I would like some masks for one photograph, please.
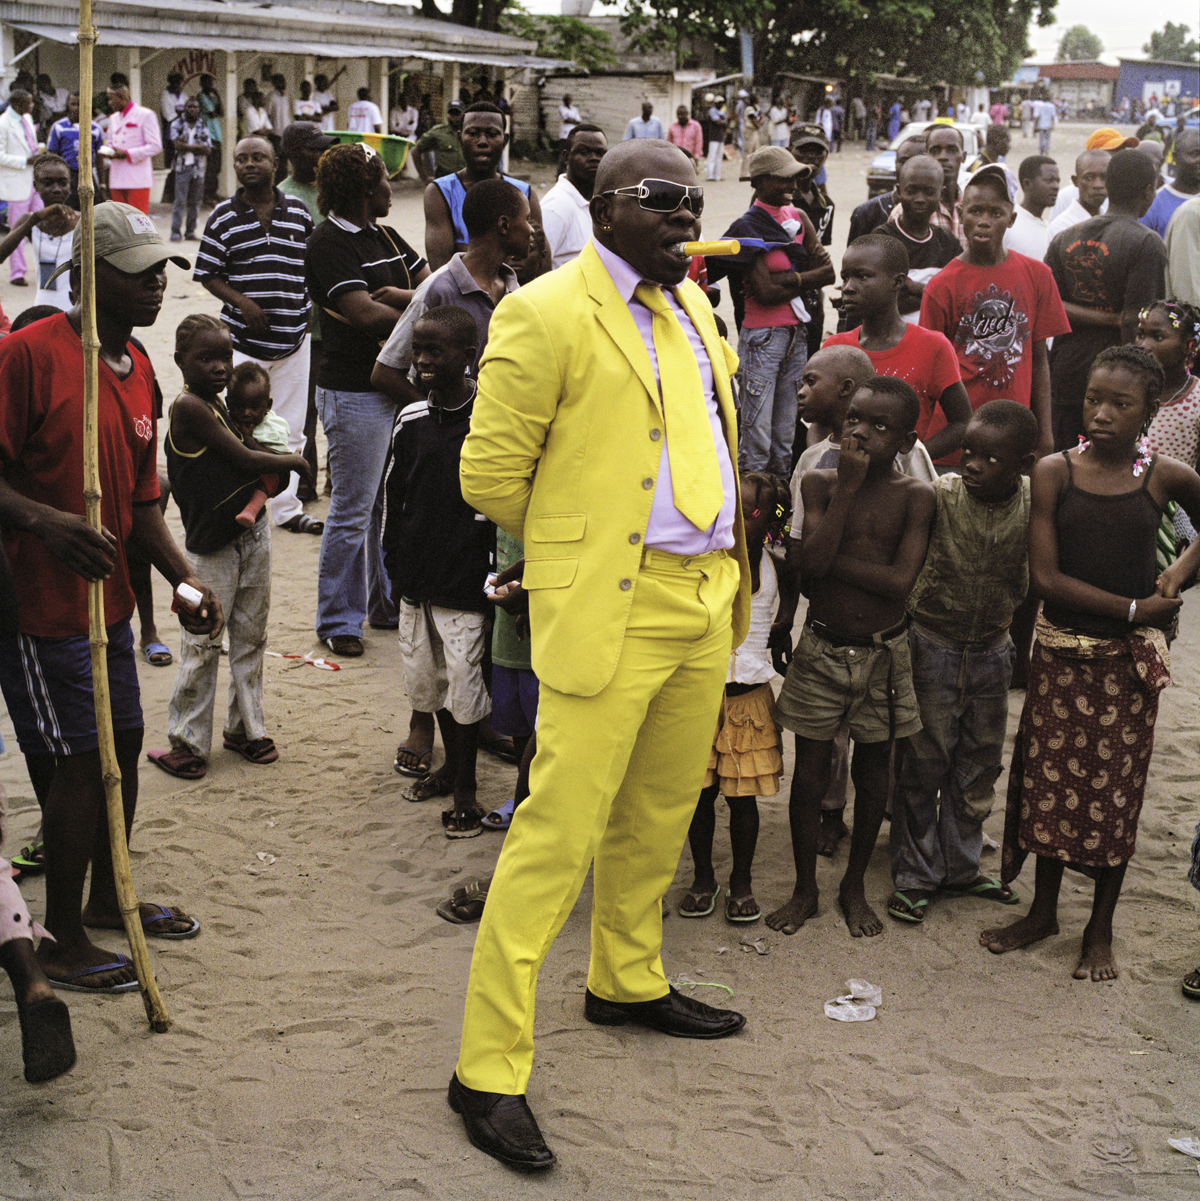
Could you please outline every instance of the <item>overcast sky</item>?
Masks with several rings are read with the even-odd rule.
[[[1058,0],[1055,25],[1043,28],[1031,24],[1029,39],[1035,61],[1053,61],[1059,41],[1066,30],[1075,24],[1083,24],[1100,37],[1104,47],[1103,61],[1115,64],[1118,57],[1144,58],[1142,47],[1152,31],[1162,29],[1169,20],[1191,25],[1191,36],[1195,36],[1200,20],[1195,3],[1180,3],[1176,0],[1139,0],[1132,4],[1127,0]],[[537,13],[556,13],[561,11],[561,0],[523,0],[527,8]],[[620,13],[622,5],[596,3],[592,11],[594,15]]]

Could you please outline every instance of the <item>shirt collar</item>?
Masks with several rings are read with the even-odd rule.
[[[239,186],[232,198],[232,203],[235,209],[245,212],[252,211],[254,207],[244,199],[244,189]],[[283,203],[283,195],[276,186],[273,190],[274,194],[274,204],[276,208],[280,207]]]
[[[363,228],[352,223],[330,212],[326,218],[339,227],[351,233],[357,233],[362,232]]]
[[[560,187],[578,208],[588,208],[589,202],[569,180],[566,174],[560,176],[556,186]]]
[[[623,301],[628,305],[633,298],[636,287],[643,281],[643,277],[628,262],[593,238],[591,243]],[[662,286],[652,281],[646,281],[657,287]]]
[[[491,296],[484,289],[480,287],[463,262],[463,252],[456,252],[447,265],[447,269],[459,290],[464,295],[475,292]],[[506,294],[517,290],[519,286],[515,270],[505,262],[500,265],[500,274],[504,281]]]
[[[132,98],[125,107],[121,111],[120,115],[127,116],[134,106]]]

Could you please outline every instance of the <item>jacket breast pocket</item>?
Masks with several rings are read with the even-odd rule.
[[[577,573],[578,558],[567,559],[544,559],[526,560],[521,583],[526,590],[565,588],[572,584]]]
[[[574,514],[558,514],[540,515],[531,519],[526,534],[527,540],[533,543],[554,543],[578,541],[583,538],[586,527],[587,515],[582,513]]]

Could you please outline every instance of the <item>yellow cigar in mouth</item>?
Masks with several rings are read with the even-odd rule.
[[[726,240],[686,242],[675,244],[670,248],[673,253],[680,257],[702,257],[728,255],[735,255],[740,252],[741,246],[737,240],[727,239]]]

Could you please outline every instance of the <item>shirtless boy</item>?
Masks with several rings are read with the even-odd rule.
[[[915,391],[902,380],[879,376],[863,384],[853,397],[844,422],[837,469],[809,471],[802,480],[804,521],[799,564],[810,602],[804,627],[778,702],[779,722],[796,735],[796,755],[788,810],[797,878],[793,896],[766,920],[772,928],[791,935],[818,911],[816,863],[821,800],[830,785],[833,739],[844,718],[856,743],[851,772],[856,791],[856,813],[847,868],[839,888],[839,903],[853,937],[878,935],[884,926],[865,898],[864,877],[880,828],[889,788],[891,743],[904,740],[921,728],[912,682],[904,604],[924,561],[936,502],[932,486],[897,471],[896,454],[913,450],[920,407]]]

